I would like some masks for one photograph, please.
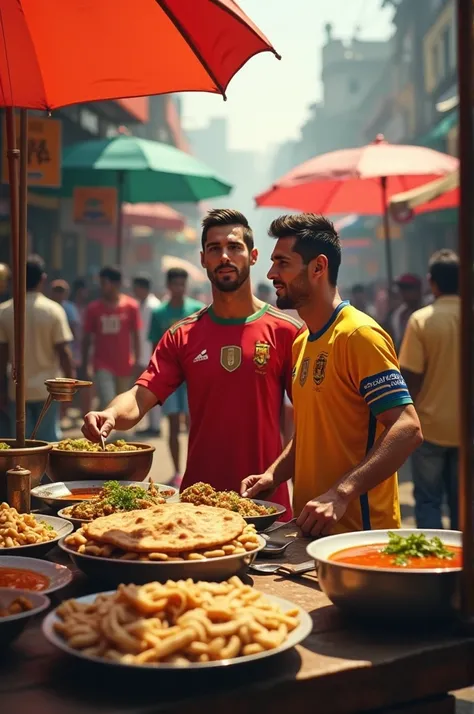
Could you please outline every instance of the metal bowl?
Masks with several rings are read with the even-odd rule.
[[[47,474],[52,481],[61,482],[95,480],[142,481],[147,477],[152,465],[155,447],[143,443],[127,442],[137,447],[138,451],[110,452],[91,452],[63,451],[53,447],[50,452],[47,469]]]
[[[330,560],[330,556],[343,549],[364,545],[388,543],[388,530],[375,530],[348,533],[321,538],[310,543],[307,548],[308,555],[314,559],[319,582],[323,591],[332,602],[340,608],[359,615],[392,619],[448,617],[454,615],[458,607],[457,594],[461,568],[425,569],[411,569],[371,568],[343,563]],[[406,537],[414,533],[423,533],[427,538],[438,537],[447,545],[462,546],[462,534],[458,531],[427,529],[398,529],[397,534]]]
[[[85,495],[84,498],[75,498],[68,500],[67,496],[72,494],[75,490],[80,491],[87,489],[92,489],[98,493],[110,479],[102,480],[68,481],[67,483],[59,482],[45,484],[32,489],[31,495],[40,500],[45,504],[55,509],[61,509],[78,503],[83,500],[89,500]],[[178,490],[170,485],[156,483],[152,484],[160,491],[168,491],[172,492],[170,496],[166,498],[167,502],[172,502],[177,500],[178,496]],[[126,486],[138,486],[144,489],[148,489],[150,485],[149,481],[139,483],[135,481],[121,481],[121,485]]]
[[[286,512],[286,507],[275,503],[263,500],[251,499],[255,504],[263,506],[266,508],[273,508],[277,509],[275,513],[259,516],[249,516],[251,517],[244,516],[245,521],[249,524],[255,525],[257,531],[263,531],[274,523],[278,519],[282,517]]]
[[[0,617],[0,641],[3,647],[13,641],[22,631],[27,623],[28,619],[38,614],[46,609],[50,604],[50,600],[46,595],[29,591],[5,588],[0,588],[0,608],[4,608],[10,605],[11,602],[20,596],[24,597],[32,603],[33,607],[30,611],[4,617]]]
[[[25,448],[14,448],[16,443],[16,439],[4,439],[0,438],[1,442],[8,444],[12,448],[0,450],[0,502],[7,500],[7,471],[19,465],[31,472],[31,479],[32,487],[39,485],[42,476],[46,470],[48,454],[53,446],[47,442],[39,440],[26,440],[25,444]]]
[[[266,541],[259,535],[259,546],[253,551],[247,553],[200,560],[161,562],[123,560],[80,554],[68,547],[62,538],[58,544],[61,549],[68,554],[75,565],[88,576],[111,585],[116,585],[123,583],[145,584],[152,581],[165,582],[169,579],[178,580],[190,578],[194,580],[217,581],[225,580],[241,572],[254,562],[258,552],[265,547]]]
[[[0,548],[0,556],[8,556],[12,555],[17,556],[42,557],[57,544],[60,539],[70,534],[74,529],[73,525],[65,520],[57,517],[40,514],[34,514],[37,521],[42,522],[53,527],[57,534],[55,538],[49,541],[35,544],[29,544],[20,546],[6,547]]]
[[[0,555],[0,575],[3,568],[13,569],[28,570],[33,571],[48,578],[49,584],[41,593],[46,595],[59,590],[63,588],[71,582],[72,578],[72,572],[68,567],[46,560],[34,558],[13,556],[4,556]]]

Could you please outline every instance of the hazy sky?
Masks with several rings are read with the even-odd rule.
[[[298,129],[306,118],[308,105],[320,98],[321,48],[325,41],[325,23],[332,22],[334,36],[350,40],[359,24],[361,30],[358,36],[362,39],[385,39],[391,35],[391,10],[381,10],[381,0],[239,0],[239,4],[267,36],[282,57],[280,62],[271,53],[263,53],[251,59],[229,84],[227,103],[218,95],[190,93],[183,96],[183,122],[186,129],[201,126],[212,116],[228,116],[231,148],[266,150],[281,141],[298,135]]]

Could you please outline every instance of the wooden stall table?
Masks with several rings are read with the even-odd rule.
[[[295,580],[278,576],[249,576],[259,590],[292,600],[311,614],[315,626],[312,633],[299,648],[260,662],[210,671],[169,673],[133,671],[83,662],[58,651],[47,642],[41,632],[41,619],[34,621],[10,648],[0,649],[0,713],[5,714],[238,714],[438,714],[454,714],[455,700],[446,693],[474,684],[474,638],[464,636],[454,624],[438,628],[426,627],[401,629],[347,619],[333,606],[319,589],[315,575],[311,573]],[[58,595],[60,599],[108,589],[76,571],[73,583]],[[297,541],[288,548],[285,562],[295,564],[307,560],[304,541]],[[72,565],[56,549],[48,558]]]

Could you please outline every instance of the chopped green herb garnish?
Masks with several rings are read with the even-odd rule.
[[[434,537],[428,540],[423,533],[417,534],[412,534],[407,537],[404,537],[394,532],[389,532],[389,544],[380,552],[395,556],[393,563],[399,566],[406,566],[411,558],[420,558],[432,556],[442,559],[452,559],[456,553],[447,549],[439,537]]]
[[[106,502],[117,509],[127,511],[136,509],[140,507],[139,500],[152,500],[148,492],[144,489],[140,487],[123,486],[117,481],[108,481],[103,487]]]

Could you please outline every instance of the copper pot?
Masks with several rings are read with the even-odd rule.
[[[84,452],[60,450],[53,447],[50,453],[47,469],[47,474],[52,481],[57,482],[80,481],[102,479],[111,479],[121,481],[142,481],[147,477],[152,465],[155,447],[141,443],[128,442],[138,447],[138,451],[108,452]]]
[[[46,470],[48,455],[52,447],[49,442],[38,440],[26,440],[25,448],[14,448],[16,443],[16,439],[0,439],[0,441],[9,445],[11,449],[0,450],[0,501],[7,501],[7,471],[19,465],[31,472],[31,481],[32,487],[39,485],[42,476]]]

